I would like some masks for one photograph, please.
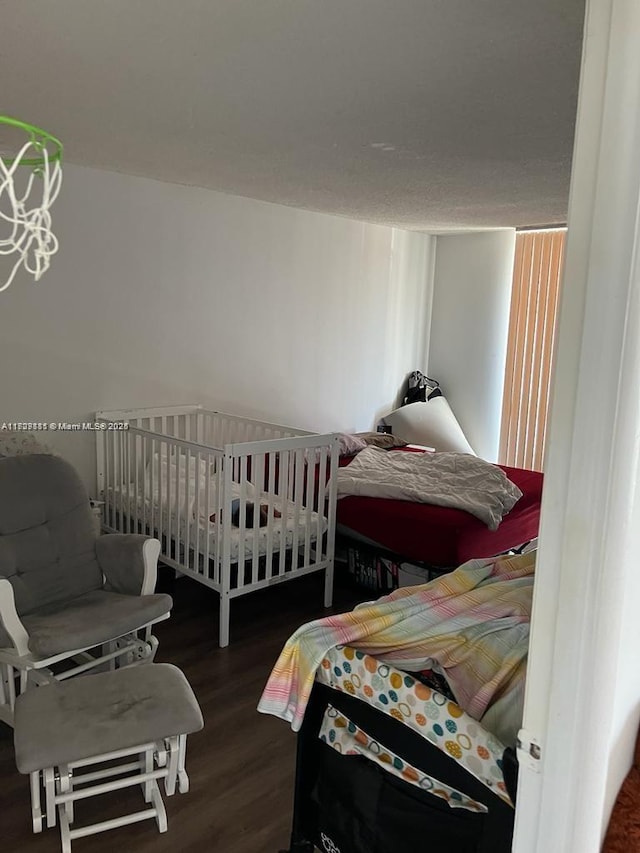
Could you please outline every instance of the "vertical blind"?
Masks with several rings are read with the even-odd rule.
[[[564,250],[565,230],[525,231],[517,234],[503,405],[500,448],[500,461],[506,465],[542,471],[554,340],[559,288]]]

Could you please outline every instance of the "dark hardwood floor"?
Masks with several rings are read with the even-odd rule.
[[[154,821],[147,821],[72,842],[74,853],[103,853],[120,849],[125,853],[201,853],[274,853],[287,846],[290,827],[294,766],[295,736],[286,722],[257,713],[256,706],[271,668],[287,638],[299,624],[329,613],[322,606],[322,576],[311,576],[241,598],[232,603],[231,644],[226,650],[217,648],[217,595],[194,581],[183,579],[173,582],[165,575],[159,583],[175,597],[172,618],[156,627],[160,645],[156,660],[174,663],[185,672],[201,705],[205,721],[205,730],[188,738],[187,765],[191,786],[188,794],[165,798],[169,832],[159,835]],[[0,723],[0,850],[4,853],[56,853],[61,849],[58,829],[47,829],[35,836],[31,830],[28,777],[18,774],[13,759],[12,730]],[[105,819],[144,807],[138,786],[127,791],[109,794],[76,805],[77,824]],[[334,611],[346,610],[367,596],[336,584]]]

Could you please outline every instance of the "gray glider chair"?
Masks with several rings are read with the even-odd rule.
[[[86,490],[73,467],[58,457],[40,454],[0,458],[0,719],[11,725],[16,692],[23,692],[32,684],[64,679],[93,669],[152,662],[158,641],[151,633],[152,624],[168,617],[173,603],[169,595],[154,593],[160,543],[155,539],[135,534],[96,535]]]

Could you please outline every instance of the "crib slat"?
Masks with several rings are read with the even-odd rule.
[[[267,457],[268,473],[267,491],[268,495],[269,515],[269,522],[267,526],[265,557],[266,575],[271,578],[273,574],[273,536],[275,527],[277,520],[273,514],[273,509],[275,497],[275,491],[277,456],[276,452],[269,452]],[[284,505],[281,501],[281,506],[284,512]]]
[[[225,450],[223,459],[224,465],[223,473],[224,481],[221,492],[223,500],[219,502],[223,504],[222,517],[222,564],[220,576],[220,591],[221,595],[220,608],[220,626],[219,637],[220,645],[225,646],[228,642],[231,576],[231,512],[232,474],[234,467],[234,459],[227,446]]]
[[[262,535],[260,524],[260,517],[261,495],[264,489],[264,478],[265,474],[264,465],[264,454],[256,454],[251,457],[251,471],[255,494],[254,495],[254,520],[252,554],[252,582],[255,583],[259,580],[260,550],[260,539]],[[272,522],[272,509],[267,501],[267,528],[269,528]]]
[[[113,499],[112,503],[113,511],[112,526],[114,530],[118,530],[118,511],[119,489],[119,482],[120,476],[118,470],[118,437],[112,434],[111,439],[111,481],[113,485]]]
[[[210,516],[213,512],[212,507],[212,498],[211,494],[212,488],[212,458],[208,453],[206,457],[207,462],[206,475],[203,485],[204,493],[204,507],[201,508],[203,532],[202,573],[204,577],[211,577],[209,560],[210,558],[210,541],[212,533],[212,526],[210,520]]]
[[[215,552],[214,567],[215,579],[218,584],[222,584],[223,544],[223,538],[224,534],[222,520],[223,494],[224,482],[223,475],[225,462],[224,458],[218,458],[216,466],[215,489],[215,501],[213,505],[216,513],[215,518]]]
[[[145,444],[146,449],[145,458],[148,459],[148,473],[149,486],[147,499],[143,502],[143,517],[144,531],[153,536],[157,521],[156,517],[161,511],[161,500],[156,501],[156,475],[159,479],[160,457],[158,450],[158,459],[156,463],[156,443],[155,439],[151,439]],[[158,471],[156,471],[156,465],[157,464]]]
[[[134,474],[133,491],[134,515],[134,524],[135,532],[145,533],[146,515],[145,491],[147,472],[145,466],[146,458],[146,454],[145,450],[147,442],[146,436],[138,434],[133,435],[133,448],[134,452],[133,457]]]
[[[318,471],[316,459],[318,453],[314,450],[314,464],[308,463],[306,469],[306,487],[304,521],[304,546],[303,565],[308,566],[310,561],[310,557],[312,533],[312,519],[313,503],[315,484],[315,478]]]
[[[238,535],[237,579],[237,587],[245,586],[246,535],[247,489],[247,457],[243,456],[238,460],[239,466],[239,512]],[[254,523],[255,521],[255,511],[254,513]]]
[[[125,450],[125,457],[126,463],[125,467],[126,471],[125,475],[126,479],[127,511],[127,529],[129,533],[133,532],[132,517],[132,500],[131,477],[130,441],[130,435],[122,430],[123,442]]]
[[[121,497],[122,503],[121,524],[121,528],[124,533],[128,533],[128,494],[127,471],[126,448],[125,439],[123,433],[119,432],[120,439],[121,461]]]
[[[133,434],[130,439],[132,446],[133,484],[133,495],[134,529],[136,533],[140,533],[140,520],[139,487],[139,447],[142,437],[137,434]]]
[[[113,498],[113,488],[111,476],[112,465],[111,460],[113,444],[109,436],[103,433],[104,443],[105,476],[104,489],[105,511],[105,522],[108,527],[113,527],[113,508],[112,504]]]
[[[149,447],[151,443],[145,435],[138,435],[136,445],[136,462],[137,482],[135,486],[135,503],[137,510],[136,528],[138,532],[143,534],[147,532],[146,519],[146,502],[144,498],[145,481],[148,475],[148,470],[150,477]]]
[[[184,561],[189,568],[190,566],[190,544],[191,522],[191,513],[190,509],[192,484],[197,481],[197,472],[192,479],[191,470],[191,452],[188,447],[184,456],[185,467],[184,488],[185,493],[184,502],[184,535],[183,539],[184,557]],[[186,416],[185,420],[188,428],[190,419]]]
[[[113,464],[112,468],[113,496],[113,528],[118,530],[119,520],[119,515],[118,508],[120,497],[120,487],[119,456],[119,438],[115,434],[112,438],[112,458]]]
[[[291,555],[291,572],[298,568],[299,562],[299,555],[298,551],[299,537],[300,511],[301,511],[303,486],[304,458],[305,451],[302,449],[297,449],[292,455],[294,459],[293,474],[293,480],[294,484],[293,493],[294,504],[293,509],[293,533]]]
[[[124,481],[124,465],[123,467],[124,454],[122,432],[117,433],[118,439],[117,443],[118,449],[119,486],[120,508],[118,523],[118,528],[119,532],[126,532],[124,525],[125,505],[124,490],[125,486]]]
[[[194,571],[200,573],[200,533],[202,525],[201,516],[201,492],[205,484],[202,480],[201,463],[202,458],[200,450],[196,452],[195,502],[195,508],[194,512],[195,520],[194,565],[193,564]]]
[[[173,535],[172,531],[173,527],[173,512],[172,508],[173,496],[173,487],[170,464],[171,446],[167,441],[167,453],[165,463],[167,486],[166,517],[167,543],[166,549],[169,557],[174,558]]]
[[[284,575],[286,564],[286,538],[287,504],[289,494],[290,462],[290,452],[287,449],[280,454],[279,481],[279,486],[278,490],[282,503],[283,509],[280,519],[278,519],[280,532],[278,571],[279,576]]]
[[[318,499],[316,529],[316,564],[323,561],[324,557],[323,538],[323,532],[322,528],[325,509],[325,501],[327,488],[326,482],[328,459],[327,448],[322,446],[319,456],[319,480]]]
[[[295,483],[295,456],[296,450],[290,452],[289,457],[289,468],[288,489],[287,498],[292,501],[294,499]]]
[[[154,537],[154,520],[158,510],[155,493],[154,482],[155,473],[153,469],[153,449],[154,441],[148,435],[142,435],[141,439],[138,463],[140,471],[140,481],[137,501],[139,508],[139,516],[140,532]]]
[[[156,532],[161,545],[162,553],[166,553],[166,546],[164,536],[165,499],[167,495],[162,469],[162,452],[165,445],[163,438],[158,441],[154,439],[147,442],[144,457],[149,460],[149,485],[151,485],[151,472],[155,471],[154,477],[157,477],[157,486],[155,486],[156,480],[154,479],[155,490],[151,486],[151,494],[149,500],[156,505]],[[143,500],[143,507],[147,505],[147,500]]]
[[[179,451],[179,447],[176,448],[175,469],[175,521],[174,526],[175,536],[174,534],[175,543],[176,561],[181,562],[181,519],[182,493],[181,463],[182,455]]]

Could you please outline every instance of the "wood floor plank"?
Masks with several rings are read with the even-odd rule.
[[[322,578],[311,576],[238,599],[232,603],[231,644],[226,650],[217,648],[217,595],[198,584],[185,578],[174,582],[165,577],[160,582],[175,597],[171,619],[157,626],[156,634],[161,642],[156,660],[174,663],[185,672],[202,707],[205,723],[203,731],[188,737],[187,767],[191,784],[189,794],[165,798],[169,832],[160,835],[151,820],[73,842],[73,853],[177,853],[275,853],[287,845],[290,827],[293,784],[295,737],[286,723],[257,713],[256,706],[271,668],[287,638],[299,624],[329,613],[322,606]],[[35,836],[31,831],[28,777],[22,776],[15,769],[11,729],[0,723],[0,849],[5,853],[60,853],[60,840],[57,828]],[[141,808],[141,796],[136,788],[83,802],[77,805],[77,824],[101,820]],[[351,608],[360,598],[352,589],[337,586],[334,612]]]

